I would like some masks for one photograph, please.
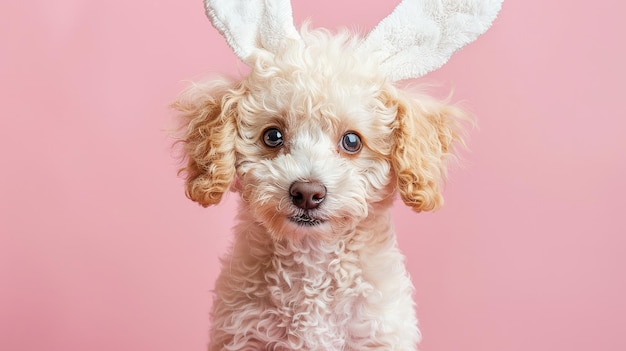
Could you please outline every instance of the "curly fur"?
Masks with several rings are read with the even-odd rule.
[[[301,31],[303,42],[294,42],[281,54],[259,53],[251,73],[240,81],[228,80],[192,85],[174,105],[183,118],[181,139],[186,165],[181,171],[186,175],[186,196],[204,206],[216,204],[229,187],[240,193],[241,199],[233,246],[222,261],[223,268],[215,287],[210,345],[211,350],[414,350],[420,338],[412,297],[413,287],[398,249],[390,220],[390,208],[396,193],[415,211],[433,210],[442,204],[440,184],[445,174],[445,162],[459,138],[457,119],[465,117],[462,111],[424,96],[411,95],[398,89],[379,72],[378,63],[357,48],[360,39],[345,33],[333,35],[323,30],[308,30],[305,26]],[[327,190],[326,198],[318,208],[306,210],[294,206],[289,194],[290,185],[296,181],[314,181],[322,183]],[[363,147],[356,155],[345,152],[339,145],[342,135],[350,130],[361,135]],[[283,146],[268,148],[263,142],[263,132],[271,127],[280,129],[284,136]],[[305,213],[318,221],[315,225],[303,226],[288,219]]]

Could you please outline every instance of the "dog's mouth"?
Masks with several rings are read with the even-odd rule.
[[[309,227],[316,226],[320,224],[324,223],[324,220],[318,218],[314,218],[310,216],[310,215],[306,213],[302,213],[291,217],[289,217],[289,220],[294,223],[300,226]]]

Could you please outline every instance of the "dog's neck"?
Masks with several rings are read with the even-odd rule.
[[[296,239],[290,238],[276,239],[260,224],[252,220],[251,211],[246,211],[244,203],[239,216],[239,222],[235,228],[236,235],[230,256],[223,263],[228,266],[228,272],[248,282],[258,281],[260,285],[272,286],[282,292],[278,296],[290,296],[288,291],[302,289],[324,290],[327,283],[333,289],[352,289],[358,286],[362,289],[372,289],[370,285],[357,283],[361,281],[382,281],[387,274],[395,274],[403,258],[397,247],[396,237],[391,224],[390,206],[386,206],[370,211],[369,216],[352,228],[327,241],[313,236],[302,236]],[[281,301],[273,301],[279,306]]]

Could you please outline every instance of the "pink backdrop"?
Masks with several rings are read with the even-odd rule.
[[[3,0],[0,4],[0,162],[0,350],[100,351],[109,350],[204,350],[207,341],[209,292],[218,272],[218,255],[226,250],[234,209],[235,195],[218,207],[204,209],[185,199],[166,131],[173,125],[168,105],[191,78],[219,72],[234,73],[242,67],[204,16],[201,0],[152,0],[91,2],[76,0],[42,1]],[[424,351],[625,350],[626,235],[626,114],[624,108],[626,5],[618,1],[506,1],[493,29],[424,80],[442,84],[436,92],[444,94],[451,89],[479,118],[479,128],[471,132],[471,149],[463,167],[453,169],[446,191],[447,205],[435,214],[414,214],[398,203],[395,215],[401,245],[417,288]],[[296,22],[311,16],[314,26],[372,28],[398,1],[322,0],[315,1],[293,0]]]

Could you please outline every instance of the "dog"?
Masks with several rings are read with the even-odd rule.
[[[207,15],[239,57],[251,67],[250,73],[241,79],[221,79],[191,85],[174,104],[182,120],[180,142],[182,146],[186,196],[203,206],[217,205],[228,190],[241,195],[232,246],[222,261],[222,269],[215,285],[209,350],[414,350],[421,338],[412,297],[414,289],[397,244],[389,213],[397,195],[416,212],[434,210],[442,205],[441,183],[446,175],[446,160],[454,155],[455,145],[463,145],[462,123],[468,115],[458,107],[396,87],[395,81],[419,76],[443,64],[452,52],[437,38],[430,44],[419,37],[416,45],[396,49],[385,49],[385,39],[409,18],[422,16],[450,36],[450,20],[461,11],[466,18],[471,13],[482,26],[479,30],[462,32],[455,45],[462,46],[486,30],[499,11],[499,1],[487,1],[480,9],[455,8],[449,0],[442,9],[432,4],[442,2],[405,0],[364,39],[345,31],[334,34],[324,29],[311,29],[307,23],[298,31],[293,27],[289,1],[206,0]],[[419,63],[405,63],[417,50]],[[400,37],[399,46],[408,42]]]

